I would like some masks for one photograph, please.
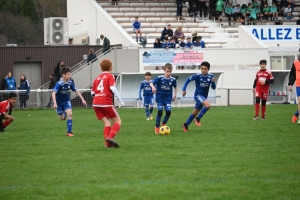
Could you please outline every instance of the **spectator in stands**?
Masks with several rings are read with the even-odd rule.
[[[187,40],[186,45],[185,43],[186,48],[192,49],[193,47],[193,42],[192,42],[190,37],[188,37]]]
[[[194,29],[191,33],[192,35],[192,42],[195,42],[197,38],[197,33]]]
[[[6,80],[7,76],[6,77],[2,79],[1,84],[1,90],[6,90],[7,86],[6,84]],[[0,102],[3,101],[7,100],[7,98],[8,98],[6,93],[4,92],[2,93],[0,93]]]
[[[174,37],[177,44],[179,43],[179,39],[184,40],[185,38],[185,36],[182,30],[182,27],[178,27],[178,29],[177,27],[174,33],[174,36],[172,37]]]
[[[257,17],[258,20],[262,21],[264,15],[261,13],[261,10],[259,5],[257,5],[255,9],[255,10]]]
[[[182,18],[182,12],[183,0],[176,0],[177,10],[177,14],[175,15],[179,18],[176,19],[180,20],[184,20],[186,19]]]
[[[170,24],[168,24],[166,28],[165,26],[164,29],[161,34],[161,39],[160,37],[161,41],[164,41],[164,38],[167,37],[173,37],[173,31]]]
[[[267,0],[262,0],[260,4],[261,12],[262,13],[263,13],[264,5],[267,4],[268,6],[268,4]]]
[[[268,5],[266,4],[265,3],[263,11],[263,15],[265,20],[269,20],[269,18],[272,14],[270,11],[270,9]]]
[[[26,102],[29,98],[30,86],[29,82],[26,78],[25,75],[20,75],[20,85],[18,87],[19,90],[27,90],[25,91],[20,91],[19,93],[20,105],[20,109],[24,108],[25,110],[26,108]]]
[[[291,7],[291,15],[294,16],[292,14],[294,11],[295,4],[294,3],[292,0],[288,0],[288,3]]]
[[[159,38],[156,38],[154,44],[153,48],[162,48],[162,46],[161,42]]]
[[[168,49],[168,45],[169,41],[168,42],[168,38],[167,36],[164,40],[164,42],[162,44],[162,48]]]
[[[287,0],[281,0],[280,3],[280,8],[283,13],[285,13],[285,8],[286,8],[288,4]]]
[[[56,83],[55,77],[54,74],[50,74],[49,76],[50,82],[48,89],[52,90],[54,87]],[[53,104],[52,95],[50,95],[50,97],[49,101],[47,105],[47,108],[51,108],[51,107]]]
[[[229,25],[231,25],[231,18],[232,16],[235,22],[236,20],[233,10],[232,5],[231,3],[230,3],[228,3],[226,8],[225,11],[226,16],[228,17]]]
[[[195,23],[196,21],[196,19],[198,11],[197,7],[195,3],[191,4],[193,5],[189,5],[188,12],[190,17],[193,17]],[[202,9],[200,13],[202,14]]]
[[[95,62],[96,60],[96,55],[94,53],[94,49],[90,49],[89,52],[89,53],[88,57],[87,62],[91,62],[91,61]]]
[[[171,48],[176,49],[176,43],[174,38],[171,38],[170,42],[168,44],[169,50]]]
[[[63,61],[59,61],[57,64],[57,65],[54,70],[54,74],[56,81],[56,82],[60,80],[61,76],[60,69],[64,67],[64,62]]]
[[[6,81],[6,90],[16,90],[16,82],[14,77],[13,77],[11,72],[8,72],[6,79],[5,77]]]
[[[100,39],[104,40],[103,41],[103,45],[102,50],[104,54],[107,54],[109,49],[110,49],[110,40],[102,34],[100,35]]]
[[[139,41],[141,41],[142,35],[141,24],[138,20],[138,18],[136,15],[135,19],[132,24],[133,30],[133,31],[136,35],[136,42],[138,42],[138,34],[140,34]]]
[[[205,42],[203,41],[201,36],[198,36],[196,40],[197,41],[194,41],[193,45],[194,43],[194,47],[198,47],[205,48]]]
[[[238,4],[234,7],[233,12],[233,14],[237,21],[238,21],[242,18],[243,14],[242,15],[240,4]]]
[[[246,4],[243,4],[241,7],[242,18],[239,20],[241,21],[243,25],[245,25],[245,21],[247,9],[248,9]]]
[[[218,0],[216,3],[216,12],[218,13],[216,13],[219,18],[221,25],[223,25],[222,22],[222,15],[223,11],[224,1],[222,0]]]
[[[258,0],[254,0],[252,3],[252,7],[256,9],[257,6],[259,6],[259,4]]]
[[[198,0],[198,4],[199,14],[200,16],[198,17],[202,18],[202,12],[203,10],[204,18],[208,17],[207,16],[207,9],[208,9],[206,0]]]
[[[293,16],[292,18],[291,12],[292,14],[291,10],[291,6],[289,5],[285,8],[284,15],[286,18],[286,20],[292,20]]]
[[[272,20],[278,20],[278,16],[277,7],[275,2],[274,1],[271,7],[270,6],[270,11],[272,15]]]

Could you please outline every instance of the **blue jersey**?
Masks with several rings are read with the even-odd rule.
[[[151,89],[150,84],[152,82],[151,80],[148,82],[145,80],[141,82],[140,89],[140,93],[142,89],[143,91],[143,96],[151,96],[153,97],[152,87]]]
[[[204,41],[199,41],[199,44],[197,41],[193,41],[195,42],[193,43],[195,47],[200,47],[205,48],[205,44]]]
[[[72,80],[70,79],[67,83],[63,82],[62,77],[56,84],[54,88],[53,87],[53,92],[57,93],[56,94],[56,98],[57,104],[59,104],[70,101],[69,90],[71,89],[73,91],[77,91],[77,90]]]
[[[139,21],[135,21],[132,23],[133,29],[134,31],[140,29],[141,27],[141,23]]]
[[[186,91],[186,88],[190,81],[195,81],[195,85],[196,87],[195,91],[194,96],[200,95],[206,98],[207,98],[209,90],[210,84],[213,90],[214,89],[216,88],[215,82],[212,82],[212,78],[214,78],[213,74],[209,74],[205,75],[198,73],[200,74],[197,74],[193,75],[186,79],[186,81],[182,89],[182,91]]]
[[[168,42],[163,42],[162,44],[162,48],[167,48],[168,46]]]
[[[177,87],[177,83],[175,78],[174,77],[166,78],[165,79],[164,75],[160,75],[162,76],[159,76],[153,80],[153,84],[156,85],[156,100],[157,102],[164,101],[171,101],[173,96],[173,89],[172,87],[176,88]]]
[[[168,45],[169,48],[174,48],[175,50],[176,46],[176,43],[169,42]]]
[[[193,43],[191,42],[187,42],[186,45],[187,48],[189,48],[193,47]]]

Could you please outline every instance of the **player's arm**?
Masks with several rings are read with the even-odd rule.
[[[252,91],[254,92],[257,84],[257,78],[254,80],[253,87]]]
[[[177,91],[178,91],[177,87],[174,87],[174,95],[172,99],[172,101],[175,101],[177,96]]]
[[[186,89],[188,85],[191,81],[196,79],[196,75],[192,75],[194,76],[189,76],[191,77],[187,78],[182,89],[182,93],[183,97],[186,95]]]
[[[158,77],[154,79],[153,82],[150,82],[150,87],[152,88],[152,92],[155,93],[156,91],[156,89],[154,85],[157,84],[159,79],[158,78]]]
[[[216,89],[216,85],[214,76],[212,76],[211,81],[211,87],[214,91]]]
[[[139,90],[139,94],[138,92],[139,96],[139,100],[142,100],[142,95],[141,94],[143,87],[143,83],[141,83]]]
[[[0,132],[4,132],[4,128],[2,122],[4,118],[4,114],[0,113],[0,123],[1,121],[0,126]]]
[[[56,110],[57,107],[56,94],[59,90],[60,86],[61,85],[57,82],[53,89],[51,90],[53,91],[52,94],[53,106]]]
[[[273,77],[270,79],[265,81],[265,84],[270,84],[274,83],[274,78]]]
[[[77,90],[76,89],[76,93],[80,98],[81,100],[83,105],[87,106],[87,103],[86,102],[79,91]]]
[[[91,95],[94,99],[95,93],[95,83],[93,83],[91,93]]]
[[[125,105],[116,87],[114,86],[110,86],[110,90],[114,93],[114,95],[121,104],[121,106],[124,106]]]
[[[294,63],[293,63],[289,76],[289,80],[288,84],[290,92],[292,90],[292,86],[293,86],[296,79],[296,71]]]

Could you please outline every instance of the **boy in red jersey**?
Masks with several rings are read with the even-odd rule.
[[[265,120],[266,104],[266,103],[268,96],[269,88],[269,84],[270,84],[274,83],[274,79],[272,73],[268,70],[266,70],[267,61],[265,60],[260,60],[259,65],[260,63],[260,70],[256,73],[256,77],[254,81],[253,88],[253,92],[255,92],[256,103],[255,106],[255,115],[253,119],[253,120],[257,120],[258,118],[260,106],[260,100],[263,100],[261,101],[262,107],[262,112],[261,117],[264,121]]]
[[[110,73],[112,69],[112,63],[109,59],[104,59],[100,64],[102,73],[94,81],[92,87],[91,95],[93,96],[93,107],[96,115],[98,119],[102,121],[104,125],[104,139],[106,143],[105,147],[111,147],[118,148],[119,146],[114,140],[114,138],[120,129],[121,124],[121,120],[116,110],[113,105],[113,94],[119,101],[121,106],[125,105],[118,92],[115,86],[115,81],[114,76]],[[114,124],[111,127],[110,118]]]
[[[13,92],[11,92],[8,97],[8,100],[0,102],[0,132],[4,132],[4,128],[6,128],[10,123],[14,121],[14,118],[8,113],[11,113],[11,109],[12,109],[17,99],[17,94]],[[5,120],[2,124],[3,119],[6,119],[6,122]]]

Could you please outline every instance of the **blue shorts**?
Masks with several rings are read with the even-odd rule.
[[[194,96],[194,100],[196,101],[195,107],[194,108],[198,110],[200,110],[202,107],[202,103],[207,100],[206,97],[205,97],[201,95],[196,95],[198,96]]]
[[[161,101],[162,100],[158,101],[157,102],[157,106],[158,110],[163,110],[164,107],[165,111],[171,111],[172,107],[171,106],[171,101],[173,100],[165,100]]]
[[[69,101],[65,102],[64,102],[57,105],[58,107],[56,110],[56,111],[58,115],[62,115],[65,111],[65,110],[70,109],[72,109],[71,102]]]
[[[150,107],[148,106],[153,107],[154,101],[153,96],[144,96],[144,100],[143,105],[145,107]]]
[[[298,98],[300,95],[300,87],[296,87],[296,94]]]

